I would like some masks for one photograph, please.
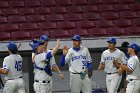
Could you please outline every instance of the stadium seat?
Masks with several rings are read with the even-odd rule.
[[[121,3],[128,3],[126,4],[132,3],[135,1],[133,0],[117,0]]]
[[[83,11],[86,12],[98,12],[100,10],[96,7],[98,6],[89,5],[85,5],[87,6],[83,6]]]
[[[95,27],[94,21],[82,20],[84,21],[81,21],[77,22],[77,23],[80,28],[87,29]]]
[[[99,10],[102,11],[114,11],[113,5],[104,4],[100,4],[102,5],[99,5]]]
[[[8,19],[9,22],[13,23],[26,22],[27,21],[25,17],[26,16],[15,15],[13,16],[9,16]]]
[[[8,9],[4,9],[3,12],[5,15],[15,15],[19,14],[19,13],[18,9],[10,8],[6,8]]]
[[[125,4],[118,4],[114,5],[114,10],[119,12],[120,11],[125,11],[130,10],[130,9],[129,5]]]
[[[140,11],[140,3],[133,3],[135,4],[131,4],[130,8],[133,10],[138,11]]]
[[[118,18],[119,18],[119,14],[116,12],[105,12],[101,13],[101,16],[106,19],[110,20],[114,20]]]
[[[103,0],[104,3],[111,4],[117,4],[118,2],[118,0]]]
[[[41,4],[43,4],[43,6],[52,6],[56,5],[56,4],[55,0],[41,0]]]
[[[56,29],[57,27],[56,23],[54,22],[41,22],[40,24],[39,22],[39,27],[45,29]]]
[[[1,25],[2,32],[3,31],[10,32],[14,31],[18,31],[19,29],[19,28],[18,24],[5,24]]]
[[[92,13],[89,12],[84,14],[83,13],[83,17],[86,19],[91,20],[99,20],[101,18],[100,13],[96,13],[90,12]]]
[[[135,22],[133,22],[136,26],[140,26],[140,18],[135,19],[133,21]]]
[[[66,7],[62,7],[58,6],[60,7],[56,6],[58,7],[53,7],[51,8],[54,13],[59,13],[63,14],[67,13]]]
[[[82,7],[80,6],[68,6],[67,9],[68,12],[73,13],[83,13]]]
[[[69,30],[60,30],[56,29],[58,30],[51,30],[50,33],[51,36],[49,37],[56,38],[66,38],[70,37],[70,35],[68,31]],[[61,34],[60,35],[60,33],[61,33]]]
[[[47,16],[46,17],[47,20],[56,21],[64,21],[64,18],[62,14],[51,14]]]
[[[16,32],[12,32],[11,37],[12,35],[12,39],[17,40],[24,40],[26,37],[26,39],[30,39],[31,37],[30,32],[18,31]]]
[[[110,35],[118,36],[122,36],[127,35],[127,34],[124,29],[125,28],[112,27],[110,28],[108,28],[107,31]]]
[[[0,23],[7,23],[8,22],[7,17],[4,17],[0,16]]]
[[[25,5],[26,5],[30,7],[37,7],[41,6],[41,4],[39,0],[27,0],[25,1]]]
[[[65,15],[65,19],[71,21],[79,21],[83,19],[81,14],[78,14],[70,13]]]
[[[6,32],[0,32],[0,40],[2,41],[6,40],[10,40],[11,38],[11,34]]]
[[[137,13],[136,12],[128,11],[122,11],[124,12],[120,12],[120,16],[126,18],[132,18],[130,19],[138,17]]]
[[[24,7],[24,1],[14,0],[9,2],[9,6],[16,7]]]
[[[21,15],[28,15],[35,14],[34,8],[24,8],[26,7],[19,9]]]
[[[91,28],[93,29],[89,29],[88,31],[91,37],[92,36],[98,36],[96,37],[103,36],[109,36],[109,33],[106,32],[106,29],[100,28]]]
[[[1,8],[5,8],[9,7],[8,2],[9,1],[3,0],[0,1],[0,6]]]
[[[72,4],[80,5],[84,5],[88,3],[87,2],[86,0],[72,0]]]
[[[121,18],[122,19],[119,19],[115,21],[115,25],[117,25],[119,27],[124,27],[122,28],[127,27],[128,27],[132,25],[131,20],[129,20]]]
[[[74,22],[62,21],[64,22],[59,22],[58,25],[59,28],[62,29],[68,30],[76,28],[76,26],[75,22]]]
[[[72,0],[56,0],[57,4],[61,6],[67,6],[72,4],[71,1]]]
[[[32,22],[41,22],[45,21],[45,17],[42,15],[29,15],[28,17],[27,15],[27,20],[28,20]]]
[[[99,27],[112,27],[114,25],[112,21],[107,20],[103,19],[100,20],[96,21],[95,22],[96,26]]]
[[[78,34],[81,36],[83,36],[88,37],[89,35],[88,31],[85,29],[72,29],[74,30],[70,30],[69,32],[71,35],[72,36]]]
[[[22,23],[21,25],[20,23],[20,28],[23,30],[34,30],[38,29],[38,25],[35,23]]]
[[[88,2],[88,4],[99,4],[103,3],[102,0],[87,0]]]
[[[133,27],[129,27],[125,29],[127,33],[128,31],[129,35],[139,35],[140,33],[140,27],[132,26]]]
[[[44,30],[46,31],[41,30],[43,31],[36,30],[38,31],[31,32],[31,36],[34,38],[40,38],[41,35],[45,35],[50,36],[49,31]]]
[[[51,8],[45,7],[39,7],[35,9],[35,12],[39,14],[49,14],[51,12],[50,9]]]

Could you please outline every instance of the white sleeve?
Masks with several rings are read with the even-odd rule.
[[[65,57],[65,63],[66,63],[70,62],[71,54],[71,52],[69,48],[68,52]]]
[[[53,56],[50,60],[51,66],[55,66],[56,65],[55,58]]]
[[[100,63],[105,63],[104,52],[103,52],[101,56],[101,60]]]
[[[86,55],[88,63],[91,63],[92,61],[90,53],[88,49],[86,49]]]
[[[10,69],[9,64],[9,60],[6,58],[4,58],[3,65],[3,69],[5,69],[9,71]]]
[[[127,60],[128,60],[124,53],[121,51],[121,54],[120,59],[123,64],[127,64]]]
[[[137,61],[135,59],[131,59],[131,61],[130,59],[127,65],[133,72],[137,64]]]

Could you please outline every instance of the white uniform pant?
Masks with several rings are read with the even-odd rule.
[[[43,83],[41,82],[43,81],[35,82],[34,83],[34,89],[35,93],[52,93],[52,80],[48,83],[49,82]]]
[[[11,80],[7,80],[4,87],[3,92],[4,93],[25,93],[25,84],[22,78],[18,78],[18,79]]]
[[[140,80],[131,80],[133,81],[129,81],[127,85],[126,92],[127,93],[140,93]]]
[[[83,93],[91,93],[92,88],[91,87],[91,82],[89,77],[84,77],[86,78],[82,80],[80,77],[80,74],[71,74],[70,77],[70,83],[71,93],[80,93],[81,90]]]
[[[108,93],[117,93],[118,88],[120,84],[122,77],[122,75],[120,75],[117,73],[113,74],[107,74],[106,77],[106,81],[107,89]]]

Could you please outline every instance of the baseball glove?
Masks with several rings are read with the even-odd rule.
[[[119,63],[117,59],[115,59],[113,60],[113,64],[118,70],[119,68],[121,64],[122,63]]]

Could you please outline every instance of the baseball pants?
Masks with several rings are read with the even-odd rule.
[[[106,77],[106,81],[107,89],[108,93],[117,93],[118,88],[122,78],[122,75],[120,75],[117,73],[113,74],[107,74]]]
[[[25,84],[22,78],[18,78],[18,79],[11,80],[7,80],[4,87],[3,92],[4,93],[25,93]]]

